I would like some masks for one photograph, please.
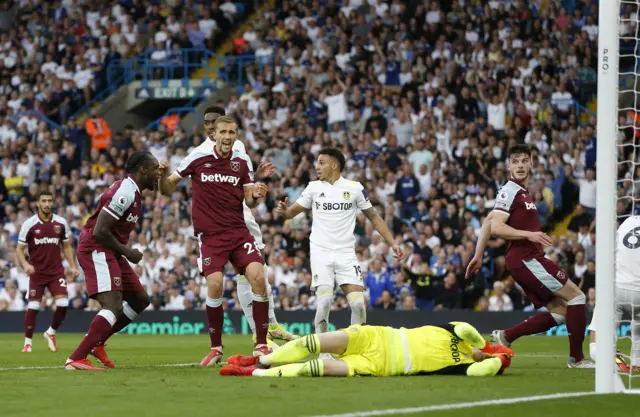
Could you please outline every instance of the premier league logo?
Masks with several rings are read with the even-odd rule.
[[[121,278],[119,277],[114,277],[113,280],[115,286],[119,287],[121,284]]]
[[[60,225],[55,225],[54,228],[54,230],[56,234],[60,234],[62,229]]]
[[[232,170],[232,171],[237,172],[240,170],[240,162],[238,161],[232,161],[230,162],[230,166]]]

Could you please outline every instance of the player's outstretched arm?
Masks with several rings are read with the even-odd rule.
[[[374,207],[371,207],[366,209],[362,210],[363,214],[370,220],[374,228],[385,240],[387,244],[391,246],[397,260],[401,260],[405,257],[400,247],[396,245],[395,240],[385,221],[378,215]]]
[[[297,201],[293,206],[289,207],[288,204],[288,197],[282,201],[278,202],[277,209],[278,213],[280,213],[284,219],[290,219],[298,215],[307,209],[301,205]]]
[[[552,242],[551,238],[543,232],[531,232],[529,231],[516,229],[506,224],[509,215],[499,213],[493,216],[491,223],[491,233],[495,236],[510,240],[526,240],[546,246],[550,246]]]
[[[119,220],[105,210],[103,209],[99,214],[93,233],[93,237],[106,248],[114,252],[118,255],[124,256],[130,261],[136,264],[142,259],[142,253],[139,251],[128,247],[119,242],[112,232],[116,222]]]

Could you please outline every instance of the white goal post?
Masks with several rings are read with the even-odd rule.
[[[595,319],[597,334],[596,345],[597,353],[595,387],[596,393],[611,393],[619,391],[618,376],[615,368],[616,336],[617,327],[615,323],[614,305],[615,267],[615,249],[617,222],[616,216],[618,111],[619,26],[620,2],[617,0],[601,1],[599,3],[598,36],[597,133],[597,153],[596,162],[597,166],[596,235],[596,269],[597,313]]]
[[[638,333],[637,311],[640,307],[635,298],[627,299],[626,276],[617,277],[617,233],[618,222],[622,222],[630,215],[639,215],[640,209],[637,200],[640,196],[639,178],[640,166],[640,80],[637,75],[640,64],[640,0],[600,0],[598,26],[597,140],[596,267],[597,312],[595,316],[596,340],[596,364],[595,393],[640,393],[640,375],[632,370],[616,364],[616,352],[631,365],[637,365],[639,340]],[[621,323],[616,322],[616,311],[624,311]],[[617,337],[619,323],[623,333]],[[622,298],[616,301],[616,294]],[[625,178],[619,178],[624,172]]]

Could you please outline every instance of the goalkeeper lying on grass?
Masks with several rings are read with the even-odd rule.
[[[445,375],[492,376],[502,373],[510,365],[513,351],[505,346],[488,344],[471,324],[460,322],[452,322],[444,326],[428,326],[412,329],[395,329],[390,327],[353,325],[348,328],[328,333],[309,335],[297,340],[287,343],[271,354],[259,357],[236,355],[229,358],[228,365],[220,369],[220,374],[226,376],[311,377],[326,376],[391,376],[440,374]],[[330,353],[336,360],[313,360],[299,363],[311,354]]]

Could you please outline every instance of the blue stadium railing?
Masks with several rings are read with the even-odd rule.
[[[202,120],[200,113],[198,113],[195,105],[199,98],[200,97],[195,96],[187,102],[184,106],[180,107],[176,107],[168,109],[163,115],[153,122],[146,126],[146,130],[156,130],[162,122],[162,119],[169,116],[174,115],[174,114],[181,118],[185,114],[193,112],[196,118],[196,124],[200,125]]]
[[[215,78],[203,77],[201,81],[204,88],[216,87],[218,79],[226,85],[235,85],[237,93],[242,93],[245,81],[245,71],[248,66],[254,66],[257,73],[261,73],[265,66],[273,62],[274,57],[257,57],[253,55],[240,55],[220,56],[205,48],[190,48],[167,50],[168,59],[154,60],[151,55],[158,50],[151,48],[133,58],[113,60],[108,66],[106,72],[107,87],[99,93],[88,103],[71,116],[72,121],[87,112],[97,103],[102,104],[106,98],[117,91],[121,86],[136,81],[141,81],[142,87],[147,89],[149,81],[160,81],[162,87],[168,87],[169,81],[176,80],[180,81],[184,87],[189,86],[191,74],[197,70],[203,69],[206,74],[216,74]],[[216,65],[211,65],[212,60]]]
[[[65,128],[57,123],[48,118],[47,118],[45,114],[37,110],[26,110],[28,111],[20,112],[14,114],[11,121],[13,126],[16,127],[19,120],[22,116],[34,115],[40,119],[40,120],[45,122],[52,129],[56,129],[61,132],[65,132]]]

